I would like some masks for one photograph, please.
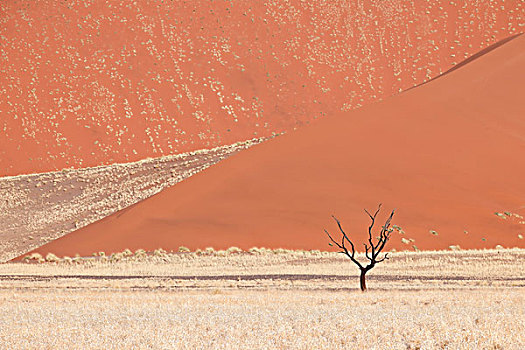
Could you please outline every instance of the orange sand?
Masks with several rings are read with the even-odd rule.
[[[155,196],[42,247],[39,253],[54,252],[61,255],[84,254],[102,250],[108,252],[139,248],[152,249],[160,247],[170,250],[182,245],[192,248],[239,246],[246,249],[253,246],[328,249],[323,227],[337,232],[329,214],[338,216],[349,234],[359,243],[364,237],[368,220],[362,208],[374,209],[380,201],[384,204],[382,221],[390,209],[397,208],[394,223],[402,227],[404,234],[394,233],[389,248],[404,249],[442,249],[454,245],[469,248],[525,246],[518,234],[525,234],[525,225],[516,218],[502,219],[493,213],[505,211],[525,215],[525,105],[522,98],[525,94],[525,36],[521,35],[440,78],[379,103],[358,110],[330,116],[298,131],[279,137],[240,153]],[[415,240],[409,244],[401,243],[401,237]],[[432,235],[428,230],[435,230],[439,235]]]
[[[524,9],[522,1],[467,1],[463,2],[358,0],[316,1],[118,1],[85,1],[23,0],[0,2],[0,116],[0,176],[58,170],[67,167],[84,167],[130,161],[222,145],[290,130],[337,111],[354,109],[406,89],[438,75],[488,45],[519,31]]]

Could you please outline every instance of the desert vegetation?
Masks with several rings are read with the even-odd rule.
[[[350,283],[359,279],[358,269],[348,269],[348,258],[335,252],[256,248],[245,251],[235,248],[225,250],[205,249],[190,252],[182,247],[181,252],[129,250],[114,255],[98,252],[96,256],[34,260],[0,265],[0,343],[7,348],[105,348],[126,349],[139,347],[192,349],[197,348],[278,348],[301,349],[307,348],[442,349],[521,349],[525,344],[525,299],[522,269],[525,259],[525,249],[405,252],[390,252],[390,258],[377,266],[369,277],[370,291],[362,293]],[[364,254],[356,253],[356,258],[366,259]]]
[[[369,104],[435,77],[490,44],[523,30],[523,4],[518,1],[413,2],[355,1],[337,1],[328,2],[272,1],[227,3],[212,1],[183,3],[167,1],[151,4],[144,1],[118,4],[124,11],[114,11],[111,6],[100,7],[90,2],[69,3],[55,2],[46,8],[37,3],[0,2],[3,60],[0,69],[0,84],[5,90],[0,101],[4,124],[0,139],[0,175],[47,171],[71,166],[82,167],[134,160],[212,147],[292,129],[341,109],[348,110]],[[282,84],[293,84],[296,88],[282,89]],[[279,106],[276,114],[267,106]]]
[[[334,244],[340,249],[339,253],[345,254],[360,270],[360,285],[361,291],[366,291],[366,273],[373,268],[376,264],[388,259],[388,253],[386,253],[381,258],[380,255],[390,238],[390,233],[394,230],[390,228],[391,221],[394,215],[394,211],[393,210],[381,229],[374,243],[373,230],[377,216],[381,209],[381,203],[376,211],[373,215],[365,208],[365,213],[370,217],[371,221],[370,225],[368,228],[368,243],[363,244],[365,248],[365,256],[369,262],[365,265],[360,262],[355,258],[356,254],[355,246],[343,229],[339,220],[334,216],[332,216],[336,223],[342,235],[341,243],[333,239],[333,238],[326,229],[325,232],[333,244]],[[347,242],[350,246],[350,251],[346,244]]]
[[[105,217],[151,196],[170,186],[175,184],[242,150],[246,149],[262,141],[262,139],[253,139],[229,145],[180,154],[146,159],[136,162],[109,165],[90,168],[74,169],[44,173],[6,177],[0,178],[0,223],[0,261],[6,261]]]
[[[525,95],[525,36],[522,32],[524,3],[516,1],[285,1],[136,1],[130,2],[0,1],[2,63],[0,69],[2,129],[0,140],[0,349],[525,349],[525,181],[525,163],[518,153],[525,148],[525,106],[519,96]],[[376,197],[399,208],[393,225],[394,213],[362,212]],[[338,251],[317,250],[328,243]]]

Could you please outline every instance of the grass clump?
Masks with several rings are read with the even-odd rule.
[[[159,249],[154,250],[153,255],[158,257],[162,257],[166,256],[167,252],[163,249],[161,248],[157,248]]]
[[[62,260],[59,257],[52,253],[48,253],[45,258],[45,261],[48,262],[59,262]]]
[[[228,255],[227,251],[223,250],[220,250],[216,251],[215,255],[217,256],[224,257]]]
[[[25,256],[22,260],[22,261],[29,262],[32,260],[35,260],[39,262],[43,262],[45,260],[41,254],[37,253],[32,253],[32,254]]]
[[[229,248],[225,251],[229,254],[238,254],[243,252],[242,249],[241,249],[237,247],[233,246]]]
[[[253,247],[249,249],[248,252],[252,254],[262,254],[262,247],[261,249],[256,247]]]
[[[126,248],[122,253],[123,256],[128,257],[133,255],[133,252],[129,249]]]
[[[277,248],[273,250],[273,253],[278,254],[284,254],[288,253],[288,250],[286,249],[281,248]]]

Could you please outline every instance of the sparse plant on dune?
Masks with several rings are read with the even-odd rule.
[[[22,260],[26,262],[28,262],[32,260],[35,260],[40,262],[44,261],[44,259],[42,255],[38,253],[32,253],[32,254],[25,256]]]
[[[134,258],[138,260],[139,260],[143,259],[147,257],[147,252],[143,249],[138,249],[135,251]]]
[[[164,249],[160,248],[159,248],[155,250],[154,249],[153,255],[155,256],[162,257],[166,255],[167,253]]]
[[[377,210],[373,215],[365,209],[366,214],[370,217],[371,223],[368,229],[368,243],[364,243],[365,251],[365,255],[369,262],[366,266],[357,260],[355,256],[356,252],[354,244],[344,231],[340,222],[336,217],[332,215],[333,219],[335,220],[342,235],[341,241],[340,243],[333,239],[329,232],[325,228],[325,232],[333,243],[329,243],[332,247],[334,243],[341,250],[338,252],[344,254],[350,258],[352,262],[358,266],[360,270],[360,287],[362,291],[366,291],[366,273],[374,267],[378,263],[388,259],[388,252],[381,259],[380,255],[389,239],[393,229],[389,227],[395,211],[393,210],[380,231],[375,243],[374,240],[372,231],[378,214],[381,209],[381,205],[380,203]],[[345,246],[347,242],[351,246],[349,247]]]
[[[241,249],[237,247],[233,246],[227,249],[227,251],[228,254],[235,254],[242,253],[242,249]]]
[[[133,253],[130,249],[126,249],[122,252],[123,256],[128,257],[133,255]]]
[[[262,254],[263,251],[262,248],[254,247],[251,248],[247,251],[252,254]]]
[[[48,253],[45,258],[45,261],[50,262],[59,262],[62,260],[59,257],[52,253]]]

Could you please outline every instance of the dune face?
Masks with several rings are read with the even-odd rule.
[[[139,248],[152,249],[160,247],[174,249],[181,245],[193,248],[239,246],[243,248],[254,246],[319,249],[327,248],[328,239],[324,236],[323,227],[338,235],[330,213],[340,218],[347,233],[358,242],[364,241],[368,222],[362,208],[374,209],[380,201],[385,205],[379,224],[393,207],[397,209],[394,221],[405,233],[394,232],[389,248],[406,249],[440,249],[455,245],[465,248],[525,246],[518,235],[525,233],[525,220],[518,216],[525,214],[525,162],[522,156],[525,152],[525,105],[521,99],[525,94],[525,36],[521,35],[460,68],[424,85],[362,109],[329,116],[307,127],[253,147],[225,160],[185,181],[114,215],[74,232],[39,249],[40,253],[85,254],[100,250],[108,252]]]
[[[4,262],[47,243],[64,235],[94,222],[158,193],[163,189],[173,185],[242,150],[257,144],[261,140],[251,140],[246,142],[204,150],[154,158],[128,163],[27,175],[0,178],[0,254],[0,262]]]
[[[0,5],[0,79],[1,93],[0,176],[59,170],[65,167],[85,167],[128,161],[213,147],[293,129],[323,116],[360,107],[434,77],[482,48],[519,31],[523,13],[523,2],[468,1],[459,3],[436,1],[282,1],[106,1],[46,1],[3,1]]]

